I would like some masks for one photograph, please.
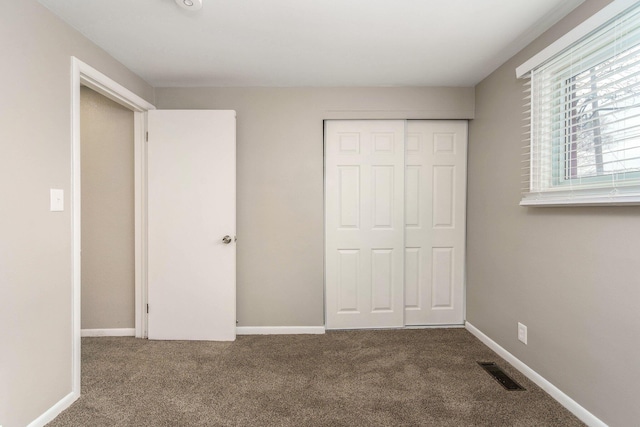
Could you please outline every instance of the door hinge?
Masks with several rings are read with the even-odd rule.
[[[149,304],[146,304],[146,311],[148,315],[149,312]]]
[[[145,137],[145,141],[148,142],[149,140],[149,132],[146,132]]]

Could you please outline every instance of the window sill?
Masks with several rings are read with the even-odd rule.
[[[532,207],[587,206],[629,206],[640,205],[640,191],[628,192],[621,192],[613,194],[610,191],[606,194],[589,191],[579,192],[574,191],[572,192],[550,192],[528,193],[524,193],[519,206]]]

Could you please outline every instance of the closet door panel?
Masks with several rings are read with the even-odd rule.
[[[325,126],[325,208],[326,250],[325,255],[326,281],[326,328],[331,329],[400,327],[404,325],[404,160],[404,121],[326,121]]]
[[[405,290],[405,325],[461,325],[464,321],[464,276],[466,183],[467,121],[428,121],[407,121],[406,198],[406,247],[415,251],[417,259],[405,262],[406,276],[411,278],[418,283],[407,283]]]

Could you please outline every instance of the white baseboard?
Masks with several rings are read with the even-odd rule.
[[[135,336],[135,328],[113,328],[109,329],[81,329],[81,337],[111,337],[120,336],[118,337],[127,336]]]
[[[551,396],[583,422],[589,426],[594,427],[607,427],[606,424],[559,389],[543,377],[514,356],[470,323],[466,321],[465,328],[497,354],[504,359]]]
[[[75,393],[71,392],[66,396],[29,424],[27,427],[42,427],[53,420],[55,418],[63,411],[69,407],[72,403],[76,401],[80,396]]]
[[[236,327],[236,335],[271,335],[294,334],[325,334],[325,326],[275,326],[273,327]]]
[[[407,325],[403,328],[405,329],[460,329],[465,328],[465,324],[444,324],[440,325]]]

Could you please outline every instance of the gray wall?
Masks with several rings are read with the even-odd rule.
[[[71,182],[71,118],[70,57],[74,55],[113,78],[145,99],[153,101],[153,88],[57,18],[34,0],[3,2],[0,17],[0,51],[3,57],[0,73],[0,195],[0,320],[0,423],[5,427],[25,426],[71,392],[71,333],[72,329],[70,188]],[[65,212],[49,212],[49,188],[65,189]]]
[[[240,326],[318,326],[324,324],[323,292],[323,241],[323,119],[338,118],[450,118],[464,119],[473,117],[474,97],[472,88],[322,88],[312,89],[290,88],[157,88],[156,93],[156,106],[161,109],[233,109],[237,111],[237,314]]]
[[[134,309],[135,292],[134,217],[134,121],[133,112],[86,87],[81,88],[81,151],[82,243],[81,329],[135,328]]]
[[[525,208],[519,206],[520,192],[522,121],[522,82],[515,79],[515,68],[609,2],[587,0],[583,5],[476,86],[476,118],[470,124],[468,214],[467,320],[602,420],[613,426],[637,425],[640,415],[637,386],[640,381],[640,278],[640,207],[597,207]],[[528,346],[517,341],[517,321],[528,325]]]

